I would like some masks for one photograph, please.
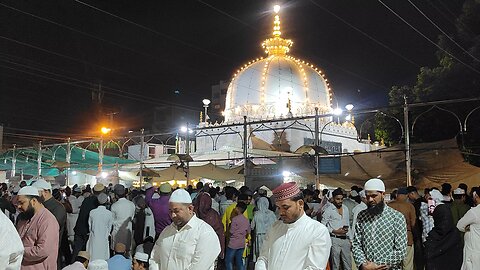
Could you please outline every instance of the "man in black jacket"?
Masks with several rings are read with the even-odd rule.
[[[90,211],[97,208],[99,204],[98,201],[97,196],[104,191],[105,188],[103,184],[99,183],[94,186],[93,190],[93,194],[84,199],[81,206],[75,228],[74,229],[75,234],[74,236],[73,259],[77,256],[79,251],[86,249],[86,244],[88,239],[89,231],[89,227],[88,222]]]

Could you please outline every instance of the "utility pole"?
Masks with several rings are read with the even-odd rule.
[[[407,186],[411,186],[412,184],[411,169],[411,152],[410,145],[409,124],[409,111],[406,94],[405,96],[404,94],[404,120],[405,140],[405,152],[406,172],[406,182]]]
[[[317,189],[320,189],[320,184],[319,165],[319,157],[318,153],[319,145],[319,122],[318,107],[315,107],[315,134],[314,138],[315,154],[315,162],[316,166],[315,171],[315,184]]]
[[[186,170],[187,188],[190,183],[189,163],[189,159],[188,157],[190,153],[190,133],[189,124],[187,121],[186,126],[187,127],[186,134],[186,149],[185,151],[187,159],[186,164]]]
[[[139,174],[140,178],[139,182],[140,188],[142,188],[143,176],[143,163],[144,147],[144,130],[142,127],[141,131],[140,144],[140,169]]]
[[[102,136],[99,143],[99,149],[98,147],[99,152],[99,156],[98,171],[99,175],[101,173],[103,169],[103,165],[104,149],[104,140],[103,136]]]
[[[244,167],[244,171],[245,185],[247,185],[247,174],[248,168],[247,164],[248,146],[248,141],[247,120],[247,116],[244,116],[243,129],[243,151]]]
[[[71,138],[68,138],[67,142],[66,157],[66,161],[68,164],[69,165],[67,169],[66,176],[66,183],[68,187],[70,181],[69,176],[70,171],[71,155]]]
[[[14,176],[15,178],[16,170],[16,144],[13,144],[12,155],[12,163],[11,174],[11,178],[12,180]]]
[[[38,142],[38,146],[37,163],[37,169],[38,171],[37,176],[40,177],[42,172],[42,141],[40,141]]]

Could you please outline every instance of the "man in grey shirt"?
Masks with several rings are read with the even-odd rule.
[[[333,200],[331,204],[326,207],[323,215],[322,222],[327,228],[330,233],[332,244],[331,253],[332,265],[332,269],[340,269],[340,263],[342,263],[344,270],[351,270],[352,266],[351,251],[351,243],[348,235],[349,223],[349,210],[343,203],[344,195],[342,190],[339,188],[333,191],[332,196]]]

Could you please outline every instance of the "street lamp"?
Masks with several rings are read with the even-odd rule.
[[[281,7],[279,6],[281,5],[276,4],[278,5],[274,5],[274,11],[275,13],[279,13]]]
[[[208,117],[207,113],[207,109],[208,107],[211,102],[209,99],[203,99],[202,102],[203,102],[203,106],[205,111],[205,124],[207,124]]]
[[[106,135],[107,134],[111,132],[111,128],[106,127],[102,127],[100,130],[102,134]]]
[[[336,116],[337,116],[337,123],[339,123],[340,122],[339,117],[343,112],[343,110],[341,108],[337,107],[334,110],[333,108],[332,114]],[[333,122],[334,121],[332,117],[332,121],[330,122]]]
[[[338,107],[334,109],[333,109],[332,113],[337,116],[341,115],[343,112],[344,111],[340,108]]]
[[[346,121],[354,123],[354,119],[351,113],[354,107],[354,105],[352,104],[347,104],[345,107],[348,113],[348,114],[345,119]]]

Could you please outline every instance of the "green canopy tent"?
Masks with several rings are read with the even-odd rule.
[[[0,170],[12,170],[13,166],[12,167],[13,154],[15,154],[15,170],[18,172],[22,171],[24,175],[37,175],[38,171],[38,149],[26,148],[28,149],[23,149],[9,150],[1,155],[0,156]],[[64,167],[58,166],[58,162],[67,162],[67,151],[64,144],[58,146],[54,146],[47,149],[42,149],[42,160],[41,162],[42,176],[55,176],[60,175]],[[97,168],[100,160],[99,153],[76,146],[71,147],[70,164],[68,168],[79,171],[92,170]],[[106,169],[112,168],[119,164],[135,163],[137,161],[116,157],[107,156],[103,155],[103,168]]]

